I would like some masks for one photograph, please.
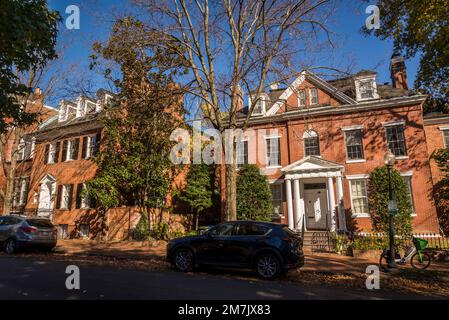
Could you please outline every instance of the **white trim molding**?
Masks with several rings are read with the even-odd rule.
[[[348,180],[352,180],[365,179],[369,179],[369,174],[359,174],[355,175],[347,175],[344,177]]]
[[[364,128],[364,126],[362,125],[355,125],[351,126],[346,126],[341,128],[342,131],[346,131],[359,130],[363,130]]]
[[[385,127],[397,126],[401,125],[405,126],[406,123],[405,120],[399,120],[401,121],[396,121],[382,122],[382,126]]]

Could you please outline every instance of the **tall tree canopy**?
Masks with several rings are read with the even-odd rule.
[[[29,94],[32,88],[20,82],[18,74],[22,72],[29,72],[44,67],[48,61],[56,58],[55,48],[59,21],[60,17],[58,12],[49,10],[45,0],[2,0],[0,14],[0,129],[0,133],[4,133],[9,127],[32,123],[35,119],[36,115],[20,108],[18,97]]]
[[[115,23],[110,38],[106,44],[95,44],[94,49],[102,58],[112,62],[119,66],[122,78],[116,81],[118,93],[113,103],[107,106],[100,118],[104,125],[104,133],[99,154],[95,159],[99,166],[96,178],[88,183],[89,193],[103,209],[121,204],[137,205],[147,212],[149,208],[163,207],[173,174],[173,167],[169,157],[174,142],[170,141],[170,134],[176,128],[183,125],[184,112],[180,89],[172,82],[173,65],[176,61],[168,51],[150,50],[151,36],[143,31],[142,24],[130,18],[124,18]],[[110,69],[105,69],[106,75],[110,75]],[[166,71],[169,64],[170,72]]]
[[[449,6],[447,0],[406,0],[379,0],[377,4],[380,10],[380,28],[375,31],[375,35],[383,39],[392,39],[397,50],[401,51],[409,58],[421,53],[419,68],[415,84],[416,88],[431,95],[426,107],[428,111],[442,111],[449,112],[449,13]]]

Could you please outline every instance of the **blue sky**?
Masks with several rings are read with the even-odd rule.
[[[370,3],[358,0],[342,0],[337,2],[337,6],[332,19],[329,23],[331,30],[335,33],[336,45],[332,58],[325,55],[316,58],[321,65],[337,66],[351,64],[354,72],[364,69],[371,69],[378,72],[378,83],[391,82],[389,71],[389,61],[393,48],[391,41],[382,41],[373,36],[363,36],[359,30],[364,26],[367,15],[364,10]],[[63,22],[59,37],[59,46],[64,47],[63,54],[64,65],[75,65],[76,75],[90,80],[96,89],[105,85],[103,77],[94,71],[89,71],[89,56],[92,52],[91,46],[94,41],[107,39],[112,24],[115,16],[123,15],[130,10],[127,0],[87,0],[83,1],[65,0],[48,0],[50,8],[58,10],[64,19],[69,15],[65,13],[66,7],[73,4],[80,8],[81,18],[81,30],[67,30]],[[407,67],[409,83],[413,85],[418,65],[418,57],[407,61]],[[50,101],[50,104],[55,105],[58,101]]]

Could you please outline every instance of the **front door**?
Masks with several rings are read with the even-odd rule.
[[[51,218],[51,214],[53,209],[54,203],[55,182],[45,179],[41,184],[40,192],[39,195],[38,216],[46,217],[47,218]]]
[[[306,224],[308,230],[326,230],[327,228],[328,211],[327,198],[327,192],[324,184],[314,184],[308,185],[304,185],[305,205]]]

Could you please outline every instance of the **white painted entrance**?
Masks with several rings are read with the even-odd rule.
[[[308,230],[327,230],[328,224],[328,204],[326,184],[317,184],[304,184],[305,216],[306,214],[306,226]]]
[[[44,217],[52,219],[52,213],[54,206],[54,196],[56,189],[56,183],[55,178],[50,175],[46,175],[41,181],[39,194],[38,215]]]

